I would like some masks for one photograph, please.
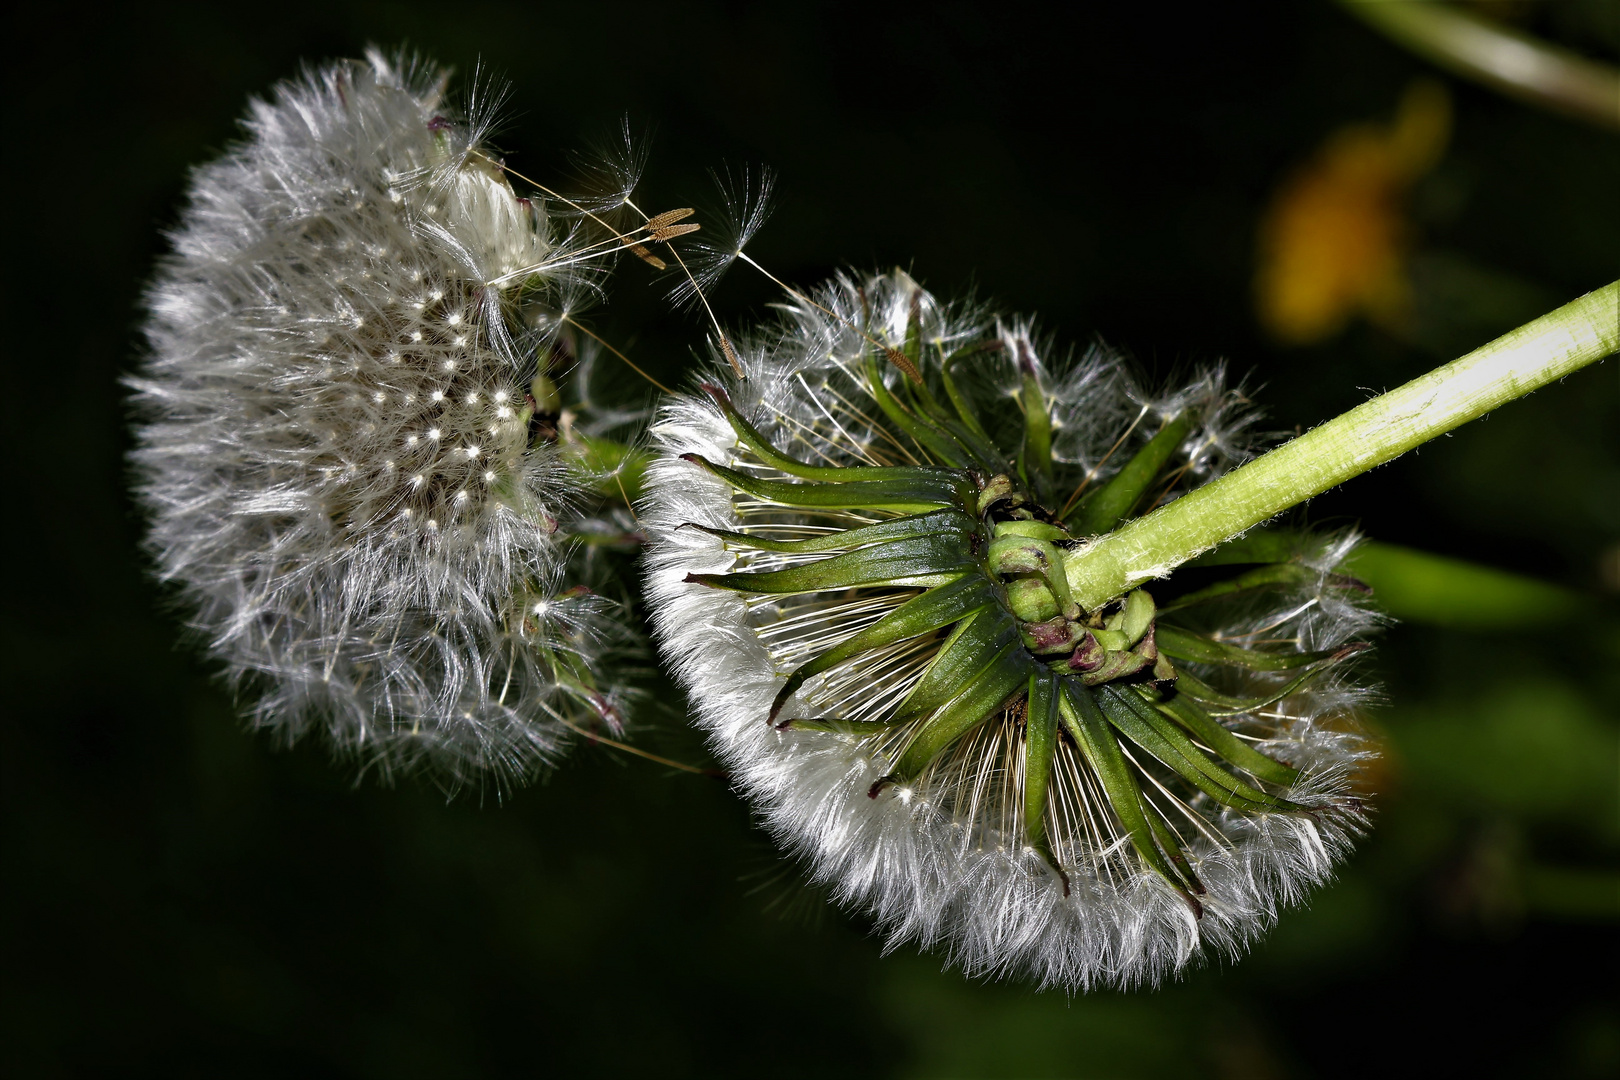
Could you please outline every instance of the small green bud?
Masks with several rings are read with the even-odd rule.
[[[1107,630],[1121,632],[1126,644],[1118,647],[1127,648],[1136,644],[1146,634],[1153,623],[1156,612],[1156,606],[1150,595],[1143,590],[1137,589],[1128,594],[1121,610],[1108,618],[1104,624]]]
[[[998,523],[995,528],[995,535],[998,539],[1005,536],[1021,536],[1049,542],[1061,541],[1070,539],[1067,533],[1059,527],[1032,520],[1017,520]]]
[[[1020,621],[1031,623],[1045,622],[1060,615],[1058,603],[1042,579],[1035,577],[1015,579],[1005,584],[1009,608]]]
[[[1092,635],[1103,648],[1110,651],[1125,651],[1130,648],[1131,642],[1127,634],[1118,630],[1099,629],[1092,631]]]
[[[1017,488],[1009,476],[1002,474],[993,477],[982,486],[977,505],[977,512],[982,515],[998,502],[1013,499]],[[1023,502],[1021,497],[1015,501]]]

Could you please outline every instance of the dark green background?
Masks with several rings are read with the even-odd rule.
[[[706,167],[766,161],[781,173],[780,210],[751,250],[788,279],[812,283],[836,267],[905,265],[945,295],[976,287],[1079,344],[1100,333],[1158,371],[1223,356],[1254,372],[1277,429],[1312,424],[1617,275],[1620,260],[1620,138],[1454,82],[1457,132],[1443,166],[1418,190],[1420,334],[1405,342],[1359,325],[1325,347],[1280,352],[1260,337],[1250,303],[1254,228],[1274,185],[1340,123],[1388,117],[1408,80],[1426,68],[1327,4],[1083,5],[1079,16],[1010,3],[911,10],[885,5],[376,4],[333,2],[124,11],[35,4],[8,17],[5,397],[4,846],[3,1058],[6,1075],[1341,1076],[1393,1073],[1607,1076],[1620,1062],[1615,966],[1617,639],[1613,618],[1486,633],[1406,624],[1388,632],[1374,662],[1391,701],[1371,717],[1392,747],[1376,831],[1342,873],[1239,964],[1205,966],[1158,993],[1065,995],[968,981],[907,948],[885,958],[866,924],[805,893],[725,786],[588,749],[504,804],[467,794],[448,805],[429,783],[360,787],[316,745],[285,752],[250,734],[144,571],[121,461],[129,442],[117,376],[133,362],[138,294],[183,190],[185,170],[228,143],[247,97],[309,60],[405,40],[468,73],[480,57],[514,84],[503,147],[521,170],[548,179],[624,114],[653,132],[650,209],[708,199]],[[1610,360],[1313,503],[1311,518],[1601,592],[1600,561],[1620,537],[1620,396]],[[666,312],[644,266],[626,265],[596,324],[669,379],[704,337],[700,322]],[[1616,7],[1602,1],[1539,11],[1536,28],[1613,59]],[[645,744],[699,759],[668,684],[650,682]],[[772,290],[737,269],[715,296],[728,320],[759,313]]]

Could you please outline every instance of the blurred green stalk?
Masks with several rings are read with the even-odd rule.
[[[1344,562],[1343,569],[1374,588],[1379,609],[1406,621],[1473,631],[1512,630],[1554,625],[1592,613],[1601,604],[1595,597],[1523,575],[1387,543],[1363,541]]]
[[[1340,0],[1344,7],[1405,47],[1454,74],[1490,85],[1512,96],[1620,130],[1620,71],[1449,6],[1424,0]]]
[[[1612,920],[1620,918],[1620,875],[1612,871],[1557,867],[1532,864],[1524,868],[1522,885],[1527,907],[1541,915],[1584,920]]]

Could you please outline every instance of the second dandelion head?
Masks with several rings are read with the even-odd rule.
[[[1358,692],[1342,673],[1370,619],[1357,605],[1358,583],[1333,571],[1349,540],[1276,533],[1159,587],[1082,603],[1070,575],[1093,538],[1215,476],[1244,456],[1249,404],[1215,369],[1168,393],[1145,394],[1117,356],[1098,348],[1076,361],[1052,362],[1027,325],[940,303],[902,273],[834,283],[788,307],[783,323],[745,342],[746,381],[717,375],[701,394],[673,402],[655,430],[665,454],[650,472],[646,513],[653,542],[649,586],[664,647],[693,694],[700,719],[780,837],[845,899],[870,909],[897,940],[941,946],[973,973],[1020,973],[1072,988],[1152,982],[1190,960],[1200,944],[1235,952],[1307,886],[1324,879],[1364,820],[1349,774],[1365,747],[1345,725]]]

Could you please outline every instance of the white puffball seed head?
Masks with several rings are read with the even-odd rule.
[[[428,760],[454,783],[489,770],[499,779],[526,774],[555,756],[569,732],[555,718],[566,699],[589,695],[560,676],[555,653],[533,647],[535,615],[513,619],[513,598],[564,591],[565,553],[552,534],[581,494],[545,443],[531,443],[527,411],[513,411],[533,376],[538,338],[523,310],[566,289],[547,219],[534,203],[516,196],[498,164],[479,147],[484,118],[445,120],[444,73],[426,64],[373,54],[312,69],[251,105],[245,141],[195,173],[173,244],[148,293],[147,354],[136,377],[138,495],[151,517],[150,548],[161,578],[178,586],[195,611],[195,625],[234,683],[257,695],[252,718],[288,741],[320,729],[335,748],[386,774]],[[584,596],[568,601],[569,623],[546,640],[592,664],[604,605]]]

